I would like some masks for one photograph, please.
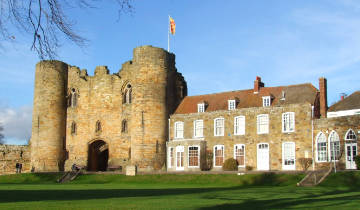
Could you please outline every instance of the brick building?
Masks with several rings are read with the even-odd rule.
[[[315,158],[314,168],[327,167],[334,162],[340,167],[350,169],[355,168],[353,157],[358,154],[358,138],[360,127],[360,92],[356,92],[327,109],[327,79],[319,78],[319,91],[311,84],[304,84],[275,87],[266,87],[259,76],[254,82],[252,89],[196,96],[187,96],[187,85],[185,80],[175,67],[175,55],[150,45],[134,48],[132,60],[124,63],[118,73],[110,74],[106,66],[96,66],[94,76],[89,76],[86,71],[59,61],[41,61],[36,65],[32,127],[32,134],[29,146],[0,146],[0,173],[15,173],[15,163],[23,163],[25,172],[33,171],[38,172],[70,170],[73,163],[86,167],[89,171],[102,171],[136,164],[139,171],[165,170],[170,171],[197,171],[208,168],[208,154],[213,154],[210,170],[222,170],[222,163],[229,158],[235,158],[238,162],[240,170],[301,170],[299,158]]]

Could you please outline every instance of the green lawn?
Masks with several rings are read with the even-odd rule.
[[[0,176],[0,209],[13,209],[17,208],[32,209],[220,209],[224,208],[243,209],[285,209],[289,208],[330,209],[360,209],[360,172],[349,172],[345,173],[338,173],[328,178],[320,187],[296,187],[296,182],[302,179],[303,175],[286,175],[264,174],[239,176],[235,175],[141,175],[134,177],[128,177],[121,175],[83,175],[73,182],[65,184],[54,183],[59,174],[29,174]]]

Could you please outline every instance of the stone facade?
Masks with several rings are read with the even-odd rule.
[[[9,174],[16,173],[16,163],[18,163],[22,164],[22,172],[30,172],[30,156],[29,147],[27,146],[7,145],[0,145],[0,174]]]
[[[31,149],[31,165],[37,171],[51,171],[70,170],[73,164],[87,166],[89,170],[105,170],[110,167],[120,167],[124,168],[128,165],[136,165],[139,171],[162,167],[165,161],[165,144],[167,137],[168,119],[187,92],[186,82],[175,66],[175,55],[151,46],[143,46],[134,49],[133,60],[124,63],[118,73],[110,75],[106,66],[100,66],[96,67],[94,76],[88,76],[87,71],[58,61],[42,61],[36,66],[34,104],[32,136],[30,141]]]
[[[311,104],[294,104],[278,107],[262,107],[250,108],[222,111],[216,111],[208,113],[176,114],[171,116],[170,121],[170,135],[171,143],[168,143],[168,147],[175,147],[180,145],[185,146],[184,158],[188,155],[187,151],[188,145],[195,145],[206,144],[206,150],[214,151],[214,145],[224,145],[224,160],[230,158],[234,158],[234,144],[245,144],[245,165],[257,169],[257,146],[260,142],[269,144],[270,153],[269,160],[269,170],[282,170],[282,142],[295,142],[296,160],[305,156],[305,152],[311,155],[311,122],[312,118],[311,115],[312,111]],[[295,112],[295,132],[282,132],[282,113],[286,112]],[[261,114],[269,114],[269,132],[266,134],[257,134],[257,116]],[[234,135],[234,118],[237,116],[245,116],[245,135]],[[223,117],[225,124],[224,129],[224,136],[214,136],[214,119]],[[194,120],[203,120],[203,138],[194,138]],[[184,139],[179,139],[174,138],[175,129],[174,124],[179,121],[184,123]],[[300,164],[295,164],[297,170],[301,170]],[[222,170],[221,167],[214,167],[213,170]],[[185,160],[184,165],[186,171],[188,163]],[[192,168],[191,170],[202,170],[199,166],[197,169]],[[172,167],[168,170],[176,170],[176,167]],[[239,170],[245,170],[245,167],[239,167]],[[200,153],[205,151],[203,148]],[[175,162],[171,165],[175,166]]]
[[[332,118],[326,118],[327,108],[327,83],[325,78],[319,78],[319,91],[310,84],[305,84],[290,86],[270,87],[266,88],[260,77],[256,77],[253,89],[186,97],[170,119],[170,138],[167,144],[168,158],[167,167],[168,171],[194,171],[204,170],[204,166],[210,153],[211,165],[211,170],[222,170],[222,165],[225,160],[231,158],[238,158],[239,170],[304,170],[300,160],[305,158],[314,159],[313,169],[329,168],[332,163],[331,153],[338,151],[339,156],[335,162],[339,169],[355,169],[353,158],[358,154],[358,137],[360,126],[360,115]],[[259,123],[257,117],[264,114],[268,116],[268,131],[260,135],[257,127]],[[294,122],[293,130],[284,132],[284,114],[287,115],[293,112]],[[240,116],[244,119],[244,132],[239,135],[235,133],[235,118]],[[224,122],[224,132],[220,136],[215,134],[215,120],[221,118]],[[195,152],[200,163],[189,163],[194,160],[189,151],[195,147],[200,148]],[[196,129],[195,123],[202,120],[201,137],[195,135]],[[324,134],[325,141],[321,143],[317,141],[320,131]],[[331,143],[335,134],[329,137],[332,132],[338,135],[339,143]],[[261,104],[261,98],[269,97],[269,105]],[[351,129],[352,133],[352,139],[345,140]],[[220,150],[220,164],[215,155]],[[356,107],[360,108],[360,101],[355,101]],[[242,152],[235,153],[239,147],[243,148]],[[231,100],[234,104],[232,109],[229,104]],[[197,106],[205,106],[198,111]],[[336,149],[330,147],[336,144]]]
[[[352,143],[345,139],[347,135],[350,130],[354,132],[357,137],[357,141],[354,142],[356,146],[356,153],[359,154],[358,149],[359,151],[359,142],[360,120],[360,115],[355,115],[351,116],[344,116],[340,117],[328,118],[316,119],[314,122],[314,145],[315,153],[317,150],[317,137],[320,132],[324,134],[326,138],[327,142],[327,146],[329,147],[331,141],[329,137],[332,132],[336,132],[339,138],[340,144],[340,154],[339,161],[335,161],[339,169],[352,169],[346,166],[346,158],[349,158],[348,154],[346,154],[346,143]],[[317,157],[317,154],[315,154],[315,169],[317,169],[330,166],[328,165],[333,163],[333,161],[320,162]]]

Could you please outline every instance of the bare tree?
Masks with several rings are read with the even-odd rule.
[[[1,124],[0,125],[0,145],[3,145],[5,143],[4,140],[4,135],[2,134],[3,128]]]
[[[96,7],[94,5],[104,2],[108,3],[110,0],[77,0],[73,1],[65,0],[0,0],[0,43],[7,41],[14,41],[16,38],[14,31],[20,32],[32,37],[31,50],[36,51],[40,59],[53,59],[56,55],[57,48],[60,47],[60,42],[61,38],[66,38],[80,47],[84,47],[88,40],[74,31],[74,22],[68,18],[66,11],[67,9],[77,7],[83,9]],[[118,5],[118,10],[119,18],[121,13],[133,12],[132,0],[111,0]]]

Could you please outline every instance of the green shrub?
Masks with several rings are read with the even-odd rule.
[[[237,162],[234,158],[230,158],[226,160],[225,161],[222,168],[223,168],[224,171],[236,171],[238,170],[238,166]]]
[[[354,158],[358,171],[359,169],[360,171],[360,155],[359,155]]]
[[[253,169],[253,167],[248,165],[246,167],[247,172],[248,171],[252,171]]]

